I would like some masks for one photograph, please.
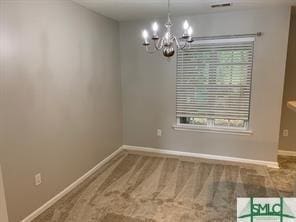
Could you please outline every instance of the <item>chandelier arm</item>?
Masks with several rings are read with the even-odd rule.
[[[163,38],[160,39],[156,41],[155,39],[154,42],[154,48],[159,51],[160,50],[163,48]]]
[[[146,52],[152,54],[156,52],[157,50],[155,47],[151,48],[150,46],[150,49],[148,45],[146,45],[145,48]]]
[[[183,50],[185,50],[186,49],[188,45],[187,41],[185,41],[184,45],[181,45],[177,38],[174,36],[174,40],[176,44],[178,49]]]

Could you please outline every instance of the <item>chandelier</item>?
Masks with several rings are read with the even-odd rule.
[[[162,51],[163,55],[168,58],[174,55],[176,49],[179,49],[184,50],[190,47],[190,44],[194,41],[192,37],[193,30],[191,26],[189,26],[189,24],[187,20],[184,21],[183,25],[183,29],[184,29],[182,37],[178,39],[171,31],[172,23],[170,17],[170,0],[168,0],[168,12],[167,21],[165,24],[166,31],[164,35],[160,38],[158,35],[158,31],[159,27],[157,22],[152,23],[152,34],[151,41],[147,40],[149,39],[149,34],[147,30],[142,30],[142,35],[144,40],[143,45],[148,53],[154,53],[158,51]]]

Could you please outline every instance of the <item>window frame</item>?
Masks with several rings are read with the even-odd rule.
[[[186,123],[180,123],[180,117],[176,117],[176,124],[172,126],[176,130],[196,131],[201,132],[209,132],[226,134],[243,135],[251,135],[254,133],[251,129],[251,116],[252,110],[251,101],[252,101],[253,81],[254,61],[255,55],[255,37],[235,37],[231,38],[208,38],[204,40],[196,41],[192,44],[201,44],[201,41],[203,44],[210,43],[236,43],[237,39],[243,39],[248,40],[253,43],[252,56],[252,61],[250,79],[250,86],[249,107],[248,120],[244,122],[244,127],[221,126],[215,126],[214,122],[216,118],[207,118],[207,125],[202,125]],[[178,63],[178,55],[176,61],[176,78],[178,73],[177,69]],[[177,93],[175,100],[177,106]],[[177,80],[176,82],[176,88],[177,86]],[[176,51],[179,53],[179,50]]]

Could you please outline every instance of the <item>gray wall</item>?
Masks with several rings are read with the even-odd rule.
[[[175,108],[175,87],[176,65],[175,57],[169,62],[159,54],[151,55],[146,53],[141,45],[141,29],[150,28],[151,20],[144,21],[124,22],[120,24],[121,62],[121,67],[123,98],[124,144],[194,152],[255,159],[270,161],[276,161],[276,157],[279,137],[279,129],[287,47],[290,9],[286,7],[280,7],[215,14],[209,14],[187,17],[197,36],[207,36],[229,34],[236,34],[253,33],[260,31],[265,34],[256,40],[255,47],[255,56],[251,108],[251,128],[254,135],[246,136],[230,135],[184,131],[177,131],[171,128],[176,123]],[[182,22],[186,17],[173,18],[174,30],[181,30]],[[158,128],[163,130],[163,137],[157,137],[156,132]]]
[[[0,1],[0,57],[1,72],[0,77],[0,96],[0,160],[3,172],[10,222],[17,222],[39,207],[98,163],[122,144],[122,128],[121,95],[119,55],[119,26],[117,22],[96,14],[70,1]],[[34,174],[42,172],[43,182],[41,186],[34,187]]]
[[[279,148],[282,150],[296,151],[296,113],[290,109],[287,108],[287,101],[296,101],[296,42],[296,6],[292,8],[290,27],[289,41],[288,48],[288,54],[286,68],[286,72],[284,92],[283,99],[282,110],[281,127],[280,140],[280,144]],[[282,133],[284,129],[289,129],[289,137],[284,137]]]

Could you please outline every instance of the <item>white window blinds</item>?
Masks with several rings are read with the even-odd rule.
[[[242,125],[238,124],[238,126],[244,126],[249,119],[251,88],[251,81],[253,61],[254,38],[238,38],[236,39],[227,39],[207,40],[199,41],[186,51],[178,50],[177,59],[176,103],[177,107],[177,118],[182,118],[180,123],[192,123],[192,121],[186,122],[186,119],[195,119],[194,123],[202,125],[209,125],[210,120],[214,125],[220,123],[229,126],[229,121],[242,121]]]

